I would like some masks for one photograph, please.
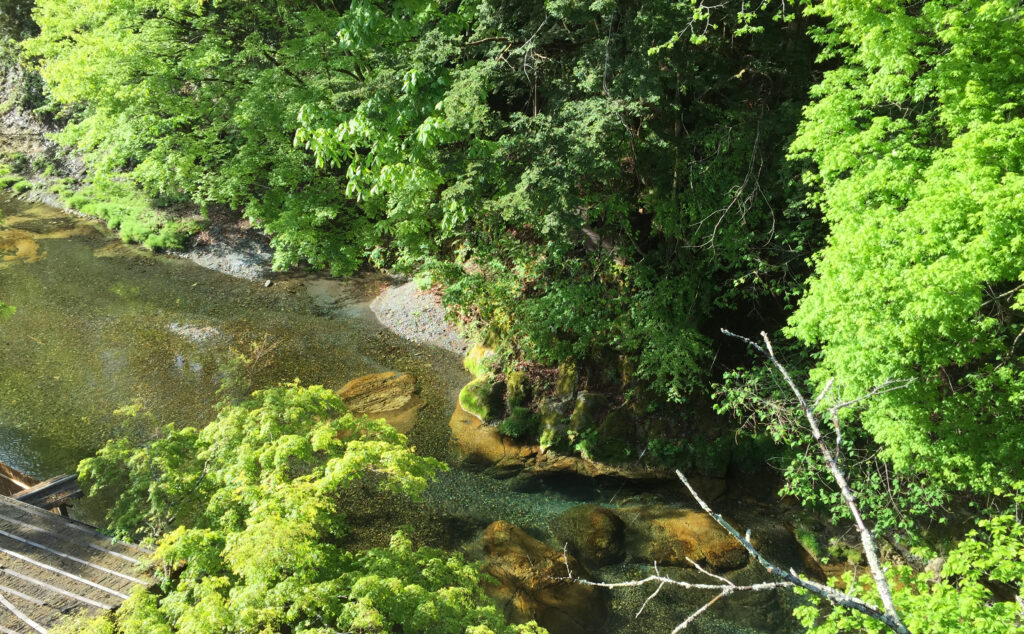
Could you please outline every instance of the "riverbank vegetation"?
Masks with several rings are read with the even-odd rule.
[[[343,275],[371,265],[410,274],[439,290],[454,317],[493,351],[464,400],[507,433],[552,450],[617,461],[646,460],[721,475],[770,460],[782,467],[786,491],[837,526],[850,519],[811,442],[795,404],[775,373],[720,331],[771,332],[802,388],[823,397],[820,407],[857,399],[831,422],[831,434],[874,532],[907,567],[892,567],[903,606],[946,615],[942,631],[969,630],[966,612],[945,610],[960,593],[1019,627],[1021,533],[1016,513],[1023,477],[1024,191],[1023,10],[1012,0],[906,1],[809,0],[757,3],[528,1],[174,2],[163,0],[4,0],[0,28],[38,79],[35,101],[10,105],[45,109],[63,123],[55,138],[84,157],[94,189],[121,193],[80,206],[154,247],[180,246],[195,224],[148,218],[132,200],[233,208],[271,236],[277,268],[307,266]],[[952,552],[939,582],[921,575],[925,559]],[[867,626],[837,610],[822,631],[855,631]]]

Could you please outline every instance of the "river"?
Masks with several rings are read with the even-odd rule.
[[[452,462],[447,422],[455,406],[459,389],[470,378],[457,355],[435,347],[411,343],[380,327],[367,304],[389,282],[380,275],[364,275],[342,282],[301,274],[283,278],[270,287],[207,270],[185,260],[156,254],[121,242],[99,223],[73,217],[44,206],[0,198],[0,300],[16,307],[16,314],[0,322],[0,460],[40,479],[74,471],[79,460],[96,452],[108,439],[126,436],[141,444],[155,435],[162,424],[201,425],[212,418],[224,362],[237,350],[263,339],[275,343],[272,361],[256,373],[254,388],[290,380],[336,388],[362,374],[392,370],[414,374],[426,404],[409,438],[419,452]],[[396,526],[409,525],[422,543],[453,549],[472,538],[490,521],[505,519],[550,542],[548,519],[583,501],[606,504],[625,499],[683,502],[682,493],[633,489],[616,482],[575,479],[497,479],[455,467],[432,486],[422,504],[400,504],[384,517],[373,503],[365,514],[352,513],[366,545],[383,545]],[[685,616],[692,601],[678,592],[651,603],[640,618],[632,618],[647,593],[618,591],[611,595],[612,616],[603,632],[667,632]],[[756,597],[725,610],[716,605],[695,627],[698,632],[790,631],[793,623],[777,616],[780,600]],[[90,523],[103,524],[103,501],[93,500],[75,506],[75,515]],[[642,566],[621,566],[604,576],[647,574]],[[123,407],[146,413],[135,417],[114,413]],[[763,615],[773,613],[771,627]]]

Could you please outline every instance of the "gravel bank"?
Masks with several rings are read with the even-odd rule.
[[[468,342],[445,317],[445,311],[439,298],[434,294],[418,290],[413,282],[407,282],[399,285],[388,287],[370,303],[370,307],[377,318],[385,327],[406,339],[418,343],[430,344],[462,355],[470,347]]]

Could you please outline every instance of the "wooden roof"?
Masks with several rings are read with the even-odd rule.
[[[136,585],[151,586],[156,582],[145,566],[149,552],[137,546],[117,542],[85,525],[18,500],[0,495],[0,634],[29,634],[45,632],[69,615],[85,612],[94,613],[115,609],[131,592]]]

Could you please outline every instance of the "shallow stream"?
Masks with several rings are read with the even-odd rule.
[[[16,314],[0,322],[0,460],[39,479],[74,471],[79,460],[92,454],[109,439],[126,435],[142,443],[163,424],[201,425],[212,418],[223,364],[233,352],[260,340],[275,344],[270,360],[255,376],[255,388],[290,380],[336,388],[362,374],[392,370],[414,374],[427,404],[410,436],[418,451],[451,462],[448,424],[459,389],[469,378],[455,354],[435,347],[411,343],[380,327],[367,305],[389,282],[381,276],[367,275],[343,282],[303,274],[280,278],[270,287],[210,271],[185,260],[155,254],[122,243],[99,223],[72,217],[51,208],[0,199],[0,300],[16,307]],[[455,467],[432,486],[423,504],[388,505],[394,512],[382,517],[380,504],[369,501],[366,512],[352,511],[366,545],[383,545],[396,526],[408,525],[421,542],[454,550],[493,520],[505,519],[550,542],[547,521],[553,516],[579,503],[619,504],[626,500],[684,501],[680,490],[652,493],[615,482],[564,478],[499,480]],[[611,599],[614,614],[604,631],[668,632],[686,615],[687,599],[677,594],[651,603],[640,618],[633,618],[646,592],[615,592]],[[726,610],[715,608],[691,629],[700,632],[789,631],[788,620],[773,617],[771,626],[760,612],[779,612],[759,598]],[[94,524],[103,524],[102,504],[95,500],[76,506],[77,517]],[[128,418],[114,411],[131,405],[153,416]],[[636,566],[617,572],[631,576],[647,572]]]

